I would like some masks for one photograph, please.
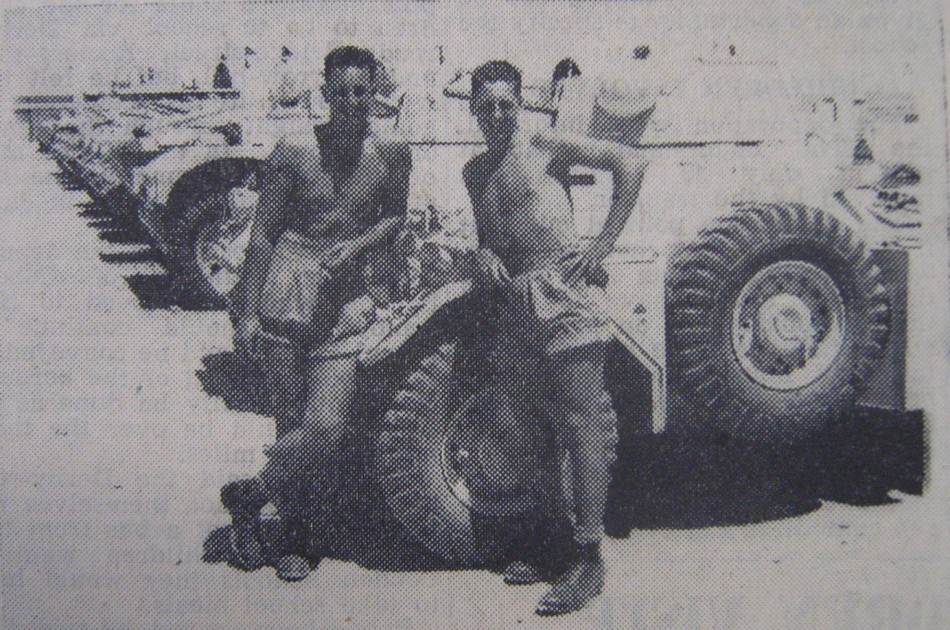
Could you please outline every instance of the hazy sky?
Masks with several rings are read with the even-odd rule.
[[[247,80],[242,73],[245,45],[256,51],[254,71],[262,72],[277,62],[281,45],[291,48],[298,69],[319,68],[319,61],[329,48],[343,42],[365,44],[393,58],[396,71],[410,78],[438,60],[440,46],[447,66],[470,67],[489,58],[505,56],[522,66],[529,80],[546,78],[559,57],[573,55],[583,67],[600,73],[625,72],[625,64],[606,65],[604,61],[629,60],[635,46],[650,45],[652,66],[661,70],[698,56],[724,55],[732,43],[742,59],[776,61],[812,91],[839,89],[845,81],[864,89],[914,90],[940,80],[942,54],[936,2],[810,0],[782,3],[733,0],[726,2],[543,2],[497,4],[491,11],[461,3],[217,3],[90,6],[7,9],[3,34],[3,92],[6,97],[27,93],[67,92],[105,88],[111,80],[133,76],[151,66],[161,81],[173,85],[196,78],[200,84],[208,85],[219,54],[226,53],[237,83]]]

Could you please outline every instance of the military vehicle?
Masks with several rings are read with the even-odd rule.
[[[911,164],[891,160],[865,129],[843,123],[843,114],[800,100],[785,89],[773,64],[698,63],[676,81],[635,70],[615,81],[570,78],[535,99],[523,122],[611,140],[644,152],[650,162],[635,212],[605,263],[610,279],[602,297],[615,333],[608,360],[608,385],[626,432],[698,431],[782,446],[816,433],[860,405],[899,408],[903,405],[903,353],[907,255],[920,237],[915,191],[920,176]],[[348,494],[366,503],[360,517],[346,522],[357,548],[385,549],[380,522],[394,522],[401,538],[447,561],[466,563],[480,558],[472,518],[504,519],[533,509],[532,497],[545,472],[539,434],[530,422],[502,416],[499,395],[481,370],[480,348],[473,348],[464,249],[474,247],[471,213],[461,177],[462,165],[481,148],[466,103],[463,73],[445,89],[408,92],[394,115],[380,121],[411,140],[414,164],[409,203],[414,215],[436,217],[410,260],[393,268],[416,271],[415,295],[381,310],[376,323],[350,345],[360,348],[364,375],[359,413],[364,430],[354,442],[352,461],[369,490]],[[173,148],[134,172],[132,189],[143,201],[142,218],[208,296],[226,297],[237,282],[253,216],[255,172],[275,138],[274,125],[259,143],[245,133],[242,144]],[[609,207],[610,181],[607,174],[576,169],[570,180],[578,230],[585,240],[596,235]],[[916,131],[915,116],[907,115],[892,124],[908,136]]]
[[[704,64],[672,87],[568,79],[556,100],[538,98],[524,123],[610,139],[646,153],[650,163],[635,213],[605,263],[610,279],[602,298],[615,332],[607,363],[607,384],[627,435],[675,430],[787,447],[840,421],[859,406],[902,408],[907,256],[919,238],[919,210],[914,192],[920,176],[912,165],[872,154],[866,128],[815,122],[811,105],[795,98],[780,99],[777,87],[747,64]],[[452,142],[415,143],[411,206],[435,211],[439,228],[422,240],[431,244],[419,275],[425,278],[413,298],[390,306],[358,341],[364,373],[358,416],[363,420],[352,458],[360,473],[355,479],[371,488],[352,494],[375,508],[347,524],[359,550],[382,552],[393,540],[367,534],[388,531],[380,523],[394,520],[402,537],[442,559],[465,564],[486,559],[473,523],[508,519],[538,509],[534,499],[547,474],[545,441],[535,421],[511,416],[485,368],[484,346],[473,336],[478,312],[468,300],[464,248],[473,246],[470,213],[459,173],[465,160],[479,150],[476,134],[459,122]],[[570,178],[578,229],[584,239],[596,235],[609,207],[610,181],[606,174],[577,169]],[[467,119],[466,102],[441,101],[434,115]],[[447,91],[464,98],[464,75]],[[895,122],[911,137],[913,117]],[[330,361],[341,349],[333,346],[322,349]]]
[[[238,141],[232,119],[237,117],[235,105],[224,100],[233,98],[235,92],[222,91],[214,93],[186,93],[189,99],[174,99],[167,93],[142,93],[84,94],[73,109],[58,117],[39,126],[35,133],[41,149],[51,154],[63,170],[77,178],[93,198],[101,202],[105,209],[120,215],[131,212],[134,219],[135,201],[132,187],[134,170],[146,164],[173,147],[189,145],[209,146],[224,145]]]
[[[839,421],[858,406],[903,408],[907,255],[919,242],[918,171],[880,141],[876,158],[869,149],[876,139],[868,125],[814,120],[814,105],[781,93],[772,66],[720,63],[702,65],[674,86],[567,80],[556,104],[556,128],[620,142],[644,151],[650,162],[635,213],[605,263],[610,277],[603,299],[616,333],[607,364],[609,390],[629,433],[681,431],[789,446]],[[415,315],[363,354],[366,366],[382,365],[395,354],[412,366],[370,437],[374,476],[392,514],[419,541],[443,558],[470,559],[480,554],[471,517],[502,519],[533,509],[531,498],[544,474],[542,441],[534,424],[505,417],[496,392],[477,367],[481,350],[470,347],[471,306],[464,303],[465,282],[454,282],[433,291]],[[572,192],[579,232],[587,238],[596,235],[609,207],[609,178],[602,173],[574,172]],[[915,116],[905,115],[889,124],[907,143],[913,141]],[[408,357],[398,352],[419,335]]]

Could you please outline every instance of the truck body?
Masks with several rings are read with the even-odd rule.
[[[820,431],[861,405],[903,410],[905,381],[907,258],[920,243],[919,171],[903,152],[922,131],[911,100],[794,95],[786,89],[776,65],[725,61],[693,64],[673,78],[632,65],[610,80],[571,79],[532,91],[521,123],[528,128],[548,127],[617,142],[643,154],[649,162],[635,210],[604,265],[610,277],[600,299],[614,331],[607,366],[607,382],[627,435],[685,429],[784,446]],[[470,515],[504,518],[532,509],[529,499],[542,474],[517,454],[536,451],[536,430],[514,431],[492,413],[498,393],[474,381],[460,381],[470,318],[464,252],[477,246],[471,207],[462,179],[463,164],[483,148],[466,100],[466,76],[439,71],[383,107],[375,122],[380,133],[400,135],[412,148],[409,212],[427,246],[428,255],[414,262],[420,281],[410,297],[377,312],[377,321],[359,336],[317,350],[328,359],[357,350],[368,378],[361,401],[376,401],[360,447],[369,451],[359,475],[370,477],[385,519],[396,522],[421,546],[443,559],[465,563],[479,557]],[[135,200],[135,212],[176,270],[204,295],[225,300],[238,281],[255,214],[259,168],[281,135],[306,131],[321,119],[307,111],[255,113],[245,108],[220,108],[170,123],[167,114],[146,131],[99,110],[85,113],[82,124],[62,123],[50,145],[82,179],[114,181]],[[610,174],[575,168],[568,177],[578,233],[584,243],[597,235],[610,208]],[[139,143],[104,176],[99,171],[131,136]]]

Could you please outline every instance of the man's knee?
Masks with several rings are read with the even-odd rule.
[[[600,454],[609,464],[614,462],[617,442],[617,419],[609,394],[603,390],[586,392],[581,395],[566,397],[564,407],[555,413],[555,424],[559,445],[573,451],[581,451]]]
[[[262,367],[265,372],[265,376],[277,386],[283,386],[299,388],[300,384],[290,381],[298,381],[303,382],[302,368],[304,355],[304,348],[300,344],[288,339],[269,334],[262,334],[260,343]]]

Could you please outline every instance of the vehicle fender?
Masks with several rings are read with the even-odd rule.
[[[263,161],[269,153],[272,147],[258,146],[194,146],[174,149],[163,154],[145,166],[136,169],[133,173],[133,192],[139,196],[145,206],[150,207],[163,206],[167,204],[169,196],[178,181],[186,174],[205,164],[225,160],[246,160]]]
[[[471,288],[471,281],[466,279],[448,283],[429,293],[420,299],[417,308],[402,322],[378,329],[373,339],[366,339],[363,349],[359,357],[360,363],[365,366],[372,366],[393,355],[401,348],[428,322],[443,308],[468,294]]]

